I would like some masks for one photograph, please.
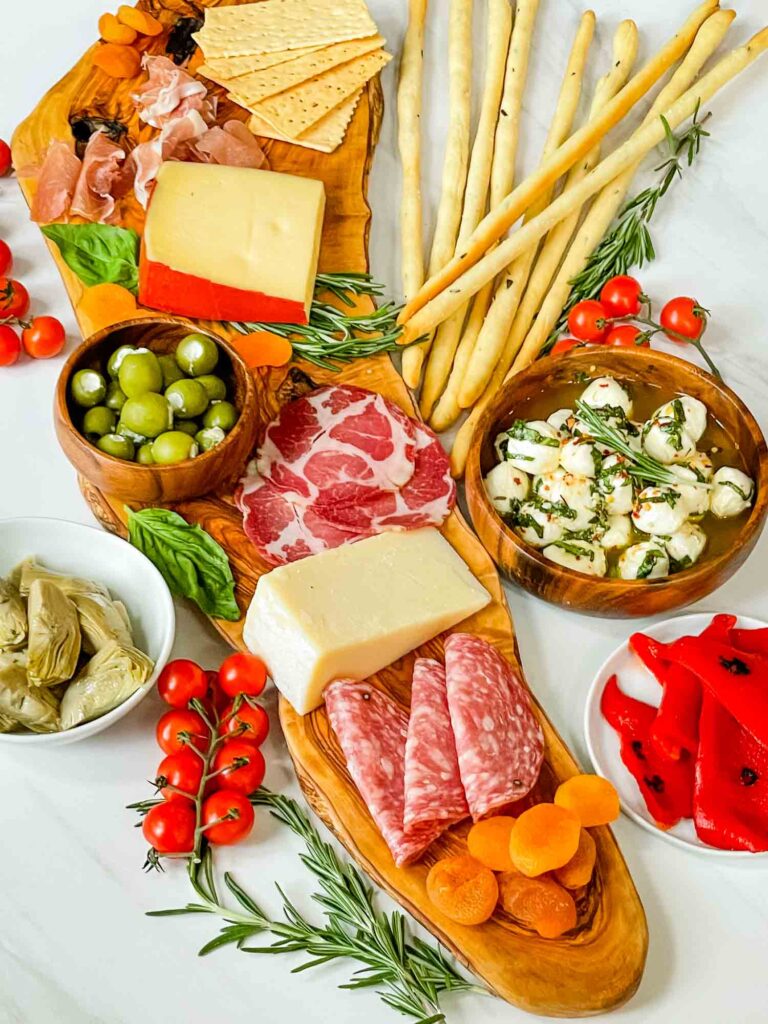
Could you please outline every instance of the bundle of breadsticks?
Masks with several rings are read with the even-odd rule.
[[[424,258],[420,158],[420,127],[426,0],[410,0],[409,23],[401,62],[398,101],[399,144],[404,178],[401,210],[403,311],[402,374],[408,386],[420,390],[420,411],[436,431],[444,431],[466,416],[455,438],[451,457],[454,476],[462,476],[474,429],[503,382],[538,358],[569,299],[572,280],[582,271],[623,206],[632,181],[645,156],[665,139],[666,125],[674,130],[768,48],[768,27],[718,60],[706,73],[700,74],[726,35],[736,13],[719,9],[718,0],[704,0],[652,60],[633,73],[638,44],[637,26],[631,21],[620,22],[614,35],[612,60],[597,83],[583,125],[575,126],[595,24],[595,15],[587,10],[578,25],[538,169],[516,185],[513,180],[523,98],[539,0],[487,0],[487,33],[480,112],[473,138],[470,128],[473,0],[449,0],[449,121],[436,226],[428,258]],[[611,153],[600,151],[604,138],[669,70],[671,74],[637,128]]]

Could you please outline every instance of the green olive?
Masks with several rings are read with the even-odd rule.
[[[85,435],[94,435],[98,437],[114,432],[117,416],[115,412],[105,406],[96,406],[87,410],[83,418],[82,428]]]
[[[170,354],[158,356],[158,360],[161,368],[163,379],[163,388],[166,388],[175,382],[184,378],[185,374],[179,366],[174,356]]]
[[[190,379],[184,379],[174,383],[165,391],[165,395],[176,417],[186,419],[199,416],[207,409],[209,402],[208,395],[205,389],[198,381]]]
[[[195,436],[196,441],[202,451],[208,451],[213,448],[224,440],[226,436],[224,430],[219,427],[211,427],[200,430]]]
[[[215,375],[209,374],[205,374],[196,378],[199,383],[204,387],[208,395],[210,401],[219,401],[227,398],[227,388],[223,379]]]
[[[117,458],[129,461],[133,460],[135,452],[135,447],[132,440],[119,434],[109,433],[100,438],[95,444],[99,449],[107,454]]]
[[[127,400],[121,412],[121,424],[138,434],[153,438],[170,429],[172,425],[172,413],[168,400],[162,395],[152,392],[148,392],[139,396]]]
[[[210,374],[217,365],[219,356],[218,346],[212,339],[205,335],[198,333],[192,333],[183,338],[178,345],[175,353],[176,361],[183,371],[193,377]]]
[[[132,430],[121,421],[119,421],[117,426],[116,433],[129,439],[137,446],[147,443],[150,439],[147,436]]]
[[[200,429],[200,424],[195,420],[176,420],[173,424],[173,430],[182,432],[191,436],[195,436]]]
[[[110,378],[114,380],[118,379],[118,374],[120,366],[126,354],[137,351],[135,346],[126,344],[120,346],[112,353],[107,362],[107,372]]]
[[[218,427],[226,432],[232,429],[236,422],[239,416],[238,411],[234,405],[227,401],[213,402],[203,416],[203,427],[208,428]]]
[[[127,353],[121,361],[118,375],[119,385],[127,397],[131,398],[149,392],[160,392],[163,385],[162,371],[157,356],[149,350],[143,349]]]
[[[145,465],[149,465],[154,464],[154,458],[152,452],[152,443],[145,443],[139,447],[136,453],[135,459],[138,464]]]
[[[113,380],[108,383],[105,401],[105,405],[109,408],[119,412],[122,408],[126,401],[126,396],[117,382]]]
[[[91,408],[102,403],[106,395],[106,382],[101,373],[92,369],[83,369],[76,372],[73,376],[70,383],[70,392],[73,399],[80,407]]]
[[[193,457],[197,454],[198,448],[194,438],[182,432],[173,430],[162,434],[156,438],[152,445],[152,456],[157,464],[174,464]]]

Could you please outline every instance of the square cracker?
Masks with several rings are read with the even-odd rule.
[[[320,50],[326,49],[324,44],[268,53],[218,58],[213,57],[207,60],[203,66],[214,73],[216,77],[208,75],[212,80],[220,82],[270,68]]]
[[[284,136],[256,114],[252,115],[248,123],[250,130],[257,136],[287,142],[325,153],[331,153],[342,143],[348,127],[363,91],[362,87],[345,99],[322,118],[295,139]]]
[[[210,8],[206,11],[204,27],[193,36],[201,47],[206,58],[271,52],[318,44],[326,44],[370,36],[376,33],[376,27],[363,0],[260,0],[260,2],[243,5]]]

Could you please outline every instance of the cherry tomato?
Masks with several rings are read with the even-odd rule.
[[[607,322],[609,316],[606,308],[598,301],[589,299],[576,303],[569,313],[568,320],[568,328],[572,335],[578,340],[596,343],[602,342],[610,326]]]
[[[144,837],[158,853],[189,853],[194,849],[195,812],[193,804],[185,800],[175,800],[162,803],[151,808],[143,820],[142,829]]]
[[[584,342],[571,338],[564,339],[561,339],[555,343],[551,350],[550,354],[553,356],[557,356],[565,354],[577,348],[586,347]]]
[[[9,274],[13,263],[13,258],[11,250],[7,243],[0,238],[0,275],[5,276]]]
[[[650,342],[646,334],[633,324],[622,324],[613,326],[606,337],[604,344],[611,347],[625,347],[629,348],[642,347],[650,347]]]
[[[9,324],[0,324],[0,366],[9,366],[16,362],[21,352],[21,341],[16,331]]]
[[[254,655],[246,653],[236,653],[226,658],[219,668],[219,684],[222,690],[229,696],[233,698],[242,693],[252,696],[259,696],[263,691],[266,683],[267,671],[263,661]]]
[[[234,702],[230,704],[222,711],[221,716],[222,723],[219,730],[222,733],[236,734],[260,747],[269,734],[270,725],[267,713],[261,706],[243,701],[237,712],[233,714]]]
[[[223,772],[214,780],[224,788],[236,790],[247,795],[258,789],[264,779],[266,767],[264,758],[260,750],[252,743],[239,739],[225,741],[216,754],[213,761],[213,770]]]
[[[12,155],[9,145],[4,140],[0,139],[0,176],[7,174],[12,165]]]
[[[185,708],[194,697],[203,701],[208,691],[208,680],[205,671],[196,663],[187,659],[176,659],[166,665],[160,674],[157,684],[160,697],[168,704],[175,708]]]
[[[607,311],[610,317],[617,318],[637,315],[640,310],[643,299],[642,287],[636,279],[627,275],[618,275],[608,280],[603,287],[600,294],[600,301]]]
[[[66,339],[64,327],[58,319],[49,316],[33,317],[30,326],[22,331],[22,340],[27,353],[34,358],[50,358],[59,354],[64,346]]]
[[[167,754],[175,754],[188,749],[190,744],[201,751],[206,749],[209,737],[209,730],[201,716],[196,711],[185,709],[174,709],[164,714],[158,722],[156,729],[156,737],[159,747]],[[186,736],[189,742],[184,742]]]
[[[204,834],[212,844],[227,845],[237,843],[249,835],[254,823],[254,811],[246,795],[234,789],[220,789],[205,800],[202,809],[202,821],[205,828]]]
[[[177,799],[194,799],[200,787],[203,773],[203,760],[191,750],[185,749],[167,756],[159,764],[156,779],[157,785],[161,787],[162,796],[169,801]],[[182,790],[181,794],[173,790]]]
[[[678,341],[686,340],[697,341],[701,336],[706,326],[707,318],[707,311],[697,303],[695,299],[688,297],[676,297],[671,300],[663,307],[660,317],[660,322],[670,339]]]
[[[8,317],[23,317],[29,309],[29,295],[23,284],[7,276],[2,276],[0,280],[0,319]]]

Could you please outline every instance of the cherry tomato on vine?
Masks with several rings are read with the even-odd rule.
[[[706,327],[708,311],[701,307],[695,299],[681,296],[671,299],[663,308],[660,315],[660,323],[671,340],[682,341],[698,341]]]
[[[266,767],[262,753],[253,743],[238,739],[231,739],[222,744],[215,756],[213,762],[213,770],[223,772],[214,780],[224,788],[236,790],[247,795],[258,789],[264,779]]]
[[[190,744],[201,751],[206,749],[209,737],[209,730],[201,716],[192,709],[174,709],[165,713],[157,723],[156,732],[156,737],[159,747],[167,754],[175,754],[188,748]],[[185,735],[189,742],[184,742]]]
[[[9,366],[16,362],[21,352],[21,341],[16,331],[9,324],[2,324],[0,327],[0,366]]]
[[[568,315],[568,327],[571,334],[578,340],[598,343],[602,342],[610,326],[608,322],[609,315],[605,306],[597,300],[588,299],[575,304]]]
[[[10,147],[4,140],[0,139],[0,176],[7,174],[12,165],[12,156]]]
[[[604,344],[609,347],[625,347],[629,348],[644,347],[650,347],[650,342],[646,334],[636,326],[631,324],[620,324],[611,328],[606,337]]]
[[[221,714],[222,722],[220,728],[221,733],[235,734],[259,746],[264,742],[268,735],[270,727],[269,718],[265,710],[260,705],[252,705],[244,701],[237,712],[233,713],[234,702],[225,707]]]
[[[232,789],[220,789],[205,800],[202,809],[202,821],[205,828],[204,834],[211,844],[228,845],[238,843],[249,834],[253,826],[255,817],[252,805],[245,794]]]
[[[51,358],[59,354],[64,346],[66,339],[64,327],[58,319],[49,316],[33,317],[30,326],[22,330],[22,341],[27,352],[32,358]]]
[[[0,319],[8,317],[23,317],[29,309],[30,298],[26,288],[19,281],[3,275],[0,279]]]
[[[189,798],[194,800],[200,787],[203,773],[203,760],[191,750],[185,749],[167,756],[162,760],[158,768],[156,779],[157,785],[161,787],[161,793],[164,798],[169,801]],[[182,790],[181,794],[173,790]]]
[[[266,683],[267,671],[264,662],[254,655],[246,653],[235,653],[225,659],[218,670],[219,684],[222,690],[229,696],[233,698],[242,693],[252,696],[259,696],[263,691]]]
[[[640,310],[643,299],[642,287],[636,279],[627,275],[619,275],[607,280],[600,293],[600,301],[607,311],[610,317],[617,318],[635,316]]]
[[[206,672],[196,663],[187,659],[176,659],[166,665],[160,674],[157,683],[159,695],[165,702],[175,708],[186,708],[189,702],[194,698],[203,700],[208,692],[208,680]]]
[[[9,274],[13,263],[13,258],[11,250],[7,243],[4,240],[0,239],[0,276],[5,276]]]
[[[189,853],[194,849],[195,811],[192,803],[184,800],[175,800],[157,805],[151,808],[143,820],[142,831],[145,839],[159,853]]]
[[[586,347],[583,341],[572,338],[567,338],[557,341],[551,350],[551,355],[556,356],[563,355],[577,348]]]

